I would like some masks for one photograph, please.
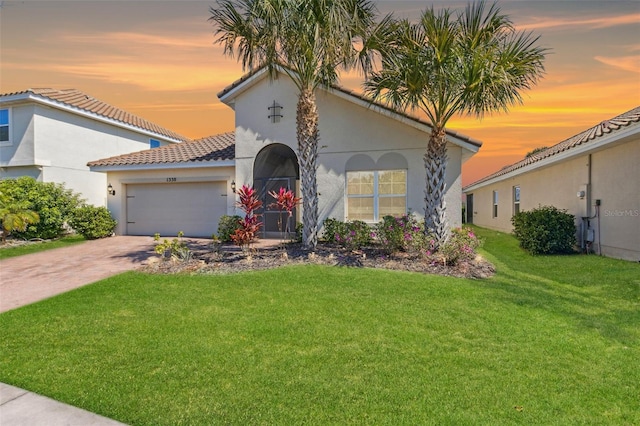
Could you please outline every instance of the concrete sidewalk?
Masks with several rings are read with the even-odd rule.
[[[75,407],[70,406],[40,395],[12,386],[0,383],[0,425],[5,426],[116,426],[124,424]]]

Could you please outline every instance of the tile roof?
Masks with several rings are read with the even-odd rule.
[[[235,132],[229,132],[222,134],[216,135],[177,144],[173,144],[160,147],[107,158],[94,161],[88,163],[88,167],[110,166],[146,165],[176,163],[193,163],[211,161],[233,160],[235,157]]]
[[[502,176],[550,157],[594,141],[604,136],[615,133],[630,126],[638,126],[640,130],[640,106],[608,120],[603,121],[595,126],[584,131],[555,145],[521,160],[511,165],[504,167],[498,171],[466,186],[463,191],[467,188],[477,185],[497,177]]]
[[[190,139],[179,134],[164,128],[128,112],[99,100],[76,89],[31,88],[23,91],[3,94],[0,94],[0,97],[5,97],[19,95],[33,96],[43,98],[63,105],[69,107],[93,114],[157,134],[174,140],[185,141]]]
[[[380,102],[375,101],[371,98],[365,96],[361,94],[338,85],[332,85],[329,89],[338,91],[356,100],[362,101],[381,109],[391,113],[396,114],[402,117],[431,128],[431,124],[427,121],[415,116],[397,110]],[[243,84],[253,76],[266,69],[266,66],[262,66],[247,73],[226,87],[217,94],[218,98],[221,99],[235,89]],[[477,147],[482,147],[482,142],[455,131],[447,129],[446,132],[449,136],[455,137]]]

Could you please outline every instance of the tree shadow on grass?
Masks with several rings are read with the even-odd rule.
[[[498,267],[498,273],[494,278],[482,283],[487,288],[493,288],[504,301],[528,308],[547,311],[555,315],[564,317],[567,321],[586,331],[596,331],[602,336],[628,346],[636,346],[640,340],[639,330],[640,318],[640,303],[637,295],[640,289],[640,280],[624,279],[612,282],[586,281],[582,279],[577,283],[569,280],[548,278],[535,272],[511,269],[503,264]]]

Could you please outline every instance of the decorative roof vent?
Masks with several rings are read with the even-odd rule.
[[[283,116],[280,111],[284,108],[280,105],[274,100],[272,105],[268,107],[269,113],[268,117],[271,121],[273,123],[278,123]]]

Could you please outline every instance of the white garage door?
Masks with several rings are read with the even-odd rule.
[[[194,182],[184,183],[127,184],[127,235],[147,235],[152,236],[157,233],[164,237],[176,236],[179,231],[190,237],[210,237],[216,231],[219,218],[226,213],[225,182]]]

